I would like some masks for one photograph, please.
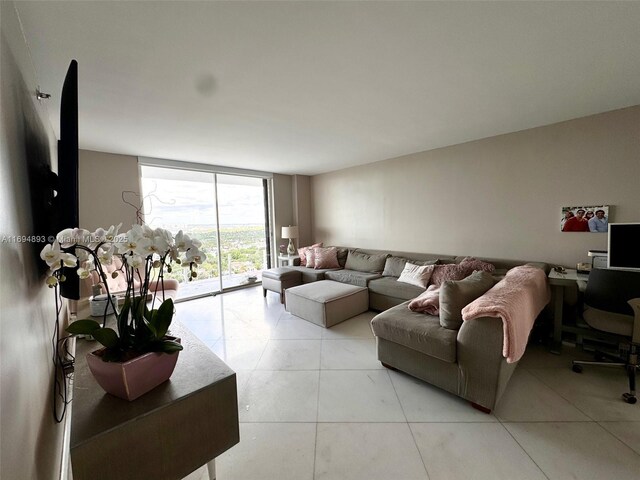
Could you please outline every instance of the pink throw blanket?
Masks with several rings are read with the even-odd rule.
[[[463,320],[467,321],[482,317],[494,317],[501,318],[503,322],[503,355],[509,363],[515,363],[521,358],[525,351],[529,334],[538,315],[550,300],[550,291],[545,272],[538,268],[531,266],[519,266],[510,270],[502,280],[486,293],[465,307],[462,311]]]
[[[423,313],[431,315],[439,315],[439,286],[433,285],[429,285],[427,290],[411,301],[408,306],[409,309],[415,312]]]

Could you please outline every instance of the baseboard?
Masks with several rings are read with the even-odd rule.
[[[72,415],[73,401],[69,401],[62,424],[63,432],[59,475],[58,476],[59,480],[72,480],[73,478],[71,467],[70,450],[71,423]],[[75,357],[76,346],[75,337],[70,337],[68,340],[68,351]],[[65,380],[69,382],[68,389],[70,399],[73,400],[73,377],[69,380]]]

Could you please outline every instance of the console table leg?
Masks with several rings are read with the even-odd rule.
[[[564,294],[564,286],[555,286],[554,291],[554,323],[553,342],[551,350],[551,353],[560,354],[562,347],[562,329]]]
[[[216,474],[215,459],[213,459],[205,465],[207,465],[207,467],[209,478],[209,480],[216,480]]]

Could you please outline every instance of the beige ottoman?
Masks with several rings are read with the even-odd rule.
[[[327,328],[364,312],[368,310],[368,288],[327,280],[319,281],[290,288],[285,291],[286,300],[285,304],[288,311],[294,315],[316,324]]]
[[[284,267],[265,270],[262,273],[262,285],[264,298],[266,296],[267,290],[275,292],[280,295],[280,302],[283,303],[285,299],[284,293],[287,288],[302,284],[301,274],[302,273],[296,270]]]

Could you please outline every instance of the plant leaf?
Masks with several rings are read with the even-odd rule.
[[[96,321],[91,319],[84,319],[82,320],[78,320],[70,324],[66,329],[67,332],[73,334],[87,334],[92,335],[94,331],[100,328],[100,324]]]
[[[93,331],[91,334],[95,339],[103,345],[108,348],[116,348],[119,344],[119,340],[118,336],[114,330],[110,328],[100,328]]]
[[[152,320],[156,331],[156,335],[159,339],[163,338],[168,330],[173,318],[174,310],[174,305],[172,299],[167,299],[162,303],[157,312],[156,315],[154,315]]]
[[[124,345],[128,339],[128,335],[127,326],[129,313],[131,306],[131,301],[128,295],[125,300],[119,315],[118,316],[118,323],[117,327]]]
[[[167,353],[171,353],[183,350],[183,346],[179,343],[174,341],[168,340],[166,340],[161,342],[159,350],[160,351]]]
[[[151,333],[155,340],[156,338],[157,340],[158,336],[157,331],[155,327],[152,322],[149,321],[145,318],[141,319],[143,320],[145,326]]]

